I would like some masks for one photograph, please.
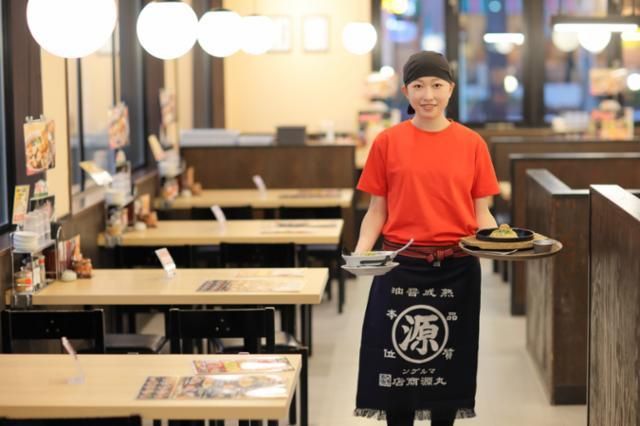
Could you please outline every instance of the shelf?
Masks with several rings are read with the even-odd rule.
[[[47,241],[46,241],[40,245],[39,245],[37,250],[35,251],[25,251],[17,249],[14,247],[12,247],[13,253],[18,254],[33,254],[42,252],[43,250],[52,246],[55,245],[56,241],[52,239]]]
[[[125,200],[124,203],[120,203],[116,204],[107,203],[105,199],[105,205],[108,206],[124,207],[129,205],[130,204],[135,201],[135,198],[133,196],[129,195]]]

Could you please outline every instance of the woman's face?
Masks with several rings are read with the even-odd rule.
[[[402,91],[415,111],[416,116],[423,119],[432,120],[444,116],[446,107],[453,92],[454,84],[442,79],[435,77],[421,77],[402,87]]]

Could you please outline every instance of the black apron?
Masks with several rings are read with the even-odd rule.
[[[439,413],[455,413],[456,418],[474,417],[478,347],[481,273],[478,259],[470,256],[445,258],[438,267],[419,258],[396,256],[400,265],[384,275],[375,277],[371,288],[363,325],[359,364],[358,385],[355,415],[385,420],[387,411],[398,412],[415,411],[415,420],[426,420]]]

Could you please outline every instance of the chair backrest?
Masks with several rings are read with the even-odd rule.
[[[2,336],[4,353],[12,353],[14,349],[14,340],[40,340],[59,339],[64,336],[69,339],[80,339],[93,340],[93,353],[105,353],[104,337],[105,333],[103,314],[102,309],[84,311],[20,310],[2,310]]]
[[[222,267],[296,267],[296,253],[295,244],[291,243],[277,244],[252,244],[220,243],[220,262]]]
[[[239,338],[244,339],[244,350],[253,353],[267,352],[272,354],[275,350],[275,335],[274,308],[258,308],[211,310],[190,310],[173,308],[169,313],[169,330],[172,353],[185,353],[185,343],[194,339]],[[266,338],[266,346],[261,344],[262,338]]]
[[[135,416],[123,417],[82,418],[54,419],[0,419],[0,426],[142,426],[142,420],[140,416],[134,415]]]
[[[230,220],[249,220],[253,219],[253,208],[249,205],[244,206],[230,207],[222,208],[225,217]],[[210,208],[193,207],[191,210],[191,220],[216,220]]]
[[[312,208],[296,207],[283,207],[279,208],[279,217],[282,219],[338,219],[342,217],[342,209],[338,206],[333,206],[329,207],[316,207]]]

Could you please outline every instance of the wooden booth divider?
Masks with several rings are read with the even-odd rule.
[[[640,425],[640,263],[637,258],[640,251],[640,198],[616,185],[593,185],[590,189],[590,247],[589,328],[589,373],[588,426]]]
[[[511,221],[512,225],[520,227],[532,227],[527,216],[527,208],[528,192],[526,174],[527,169],[535,169],[544,168],[561,180],[571,188],[585,188],[592,184],[617,184],[627,188],[640,188],[640,153],[558,153],[554,154],[511,154],[512,198],[512,206]],[[511,312],[515,315],[524,315],[526,306],[526,280],[524,264],[517,262],[511,264],[510,280],[511,284]]]

